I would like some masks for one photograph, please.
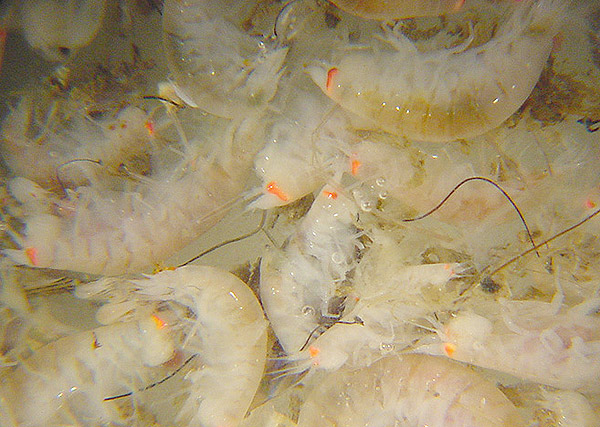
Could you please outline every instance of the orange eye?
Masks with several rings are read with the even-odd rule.
[[[589,209],[592,209],[596,207],[596,203],[590,198],[587,198],[585,202],[585,207]]]
[[[33,266],[37,266],[39,265],[38,252],[37,248],[33,247],[31,247],[25,249],[25,253],[29,260]]]
[[[328,92],[332,90],[333,81],[334,77],[338,74],[339,70],[335,67],[328,70],[327,75],[326,88]]]
[[[361,162],[358,160],[352,160],[351,165],[351,173],[354,177],[355,176],[358,174],[358,170],[359,170],[361,166]]]
[[[166,326],[166,322],[162,319],[156,315],[152,314],[154,315],[151,315],[152,320],[154,321],[158,329],[162,329]]]
[[[320,349],[316,347],[312,346],[310,346],[309,349],[310,357],[313,358],[319,355],[320,351]]]
[[[282,200],[282,201],[286,202],[290,199],[289,198],[286,193],[282,191],[275,181],[271,181],[273,182],[268,183],[266,187],[267,192],[273,194]]]
[[[150,120],[149,120],[145,122],[145,125],[144,125],[147,130],[149,135],[154,137],[155,131],[154,123]]]
[[[449,343],[444,343],[444,352],[449,356],[447,357],[452,357],[455,352],[457,348],[455,344]]]

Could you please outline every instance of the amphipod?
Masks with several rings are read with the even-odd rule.
[[[324,103],[322,95],[317,88],[311,87],[311,92],[295,87],[292,96],[286,100],[283,113],[275,115],[275,121],[268,134],[268,141],[255,158],[255,172],[262,182],[257,192],[260,196],[250,204],[251,208],[267,209],[291,203],[312,192],[317,190],[338,173],[345,160],[343,149],[354,138],[347,129],[348,125],[343,116],[327,114],[330,102]]]
[[[163,261],[215,224],[240,197],[248,175],[251,171],[252,160],[264,141],[259,117],[248,117],[241,122],[210,118],[212,136],[204,138],[203,142],[221,140],[211,154],[200,152],[205,148],[199,140],[188,142],[182,135],[184,152],[171,153],[167,150],[162,156],[155,155],[156,167],[151,176],[142,178],[134,183],[134,188],[108,189],[99,185],[81,186],[68,193],[68,198],[48,197],[46,205],[60,207],[44,213],[38,211],[26,212],[24,233],[12,235],[20,249],[4,249],[4,253],[17,263],[34,267],[77,271],[95,274],[115,275],[143,271]],[[207,131],[198,127],[197,132]]]
[[[163,15],[164,45],[169,67],[174,76],[176,85],[182,98],[189,104],[219,116],[230,118],[239,117],[249,111],[264,109],[275,94],[281,74],[281,70],[288,48],[272,46],[266,37],[253,37],[243,31],[243,8],[248,5],[240,1],[176,0],[166,0]]]
[[[424,16],[438,16],[456,12],[460,10],[465,2],[465,0],[363,0],[330,0],[339,8],[347,12],[364,18],[382,20],[387,20],[408,18]]]
[[[437,264],[400,267],[394,277],[385,277],[390,280],[388,285],[382,285],[383,280],[367,284],[356,273],[352,296],[346,299],[356,303],[354,307],[346,306],[344,316],[315,339],[314,333],[307,337],[304,351],[288,356],[290,363],[289,372],[303,372],[306,380],[319,371],[335,371],[343,367],[358,368],[369,366],[375,361],[389,354],[397,353],[410,346],[421,335],[414,323],[418,319],[427,315],[428,309],[422,304],[418,303],[418,298],[406,291],[410,288],[417,290],[429,285],[442,286],[455,276],[454,269],[459,265]],[[365,260],[363,257],[357,271]]]
[[[358,238],[360,234],[355,224],[358,208],[353,201],[330,185],[326,185],[321,190],[310,210],[304,218],[284,250],[268,252],[261,263],[261,273],[260,294],[265,311],[284,350],[290,354],[299,352],[310,333],[318,326],[321,319],[336,317],[337,308],[329,307],[335,301],[336,289],[346,278],[347,273],[356,266],[356,250],[363,247]]]
[[[230,273],[213,267],[192,265],[165,271],[134,282],[137,297],[167,303],[175,302],[186,308],[174,327],[181,329],[185,336],[181,348],[186,355],[197,354],[185,376],[183,392],[186,397],[175,421],[177,425],[212,427],[235,427],[242,421],[255,394],[264,370],[267,347],[267,325],[259,301],[245,283]]]
[[[5,370],[0,378],[0,414],[3,426],[12,427],[63,425],[107,425],[111,422],[124,423],[131,417],[120,410],[124,407],[103,400],[108,396],[130,393],[163,376],[166,371],[159,366],[173,358],[175,347],[169,336],[169,328],[162,325],[158,316],[147,314],[135,321],[121,322],[74,334],[57,340],[39,349],[12,370]]]
[[[40,51],[47,60],[54,61],[65,61],[78,50],[88,45],[100,30],[105,13],[106,0],[29,0],[27,1],[14,1],[8,7],[8,16],[4,18],[8,26],[20,29],[30,46]]]
[[[537,82],[553,47],[553,38],[559,29],[563,12],[567,4],[565,0],[525,1],[516,6],[511,16],[497,31],[491,40],[477,47],[445,49],[420,53],[412,42],[401,34],[392,35],[395,50],[377,51],[356,50],[343,52],[331,64],[309,67],[308,72],[323,92],[343,108],[371,121],[373,126],[413,140],[443,142],[480,135],[500,125],[523,104]]]
[[[2,122],[2,130],[0,134],[0,150],[3,160],[14,175],[34,181],[46,189],[64,186],[73,187],[103,180],[108,182],[123,168],[131,169],[131,165],[148,155],[153,136],[148,130],[147,125],[153,123],[149,115],[139,108],[129,106],[105,119],[93,119],[80,111],[82,106],[68,102],[47,103],[43,94],[35,93],[23,97]]]
[[[504,311],[501,319],[488,318],[469,311],[460,312],[438,331],[442,343],[427,345],[416,351],[447,356],[456,360],[507,373],[526,380],[563,389],[596,392],[600,389],[600,318],[595,314],[600,306],[600,298],[595,298],[568,309],[561,308],[561,301],[555,298],[552,304],[536,301],[503,301]]]
[[[301,409],[298,427],[319,426],[338,426],[351,427],[400,425],[411,427],[427,426],[432,427],[476,426],[484,427],[526,426],[516,408],[500,390],[471,369],[447,359],[421,355],[387,356],[362,370],[341,370],[325,378],[311,393]]]

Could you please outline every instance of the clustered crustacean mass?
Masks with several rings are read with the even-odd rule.
[[[0,127],[2,230],[0,281],[0,426],[407,427],[493,426],[600,427],[600,235],[596,216],[600,211],[600,142],[594,126],[600,119],[600,2],[559,0],[163,0],[14,0],[1,7],[0,40],[7,56],[20,44],[46,60],[42,75],[2,96],[6,106]],[[15,65],[6,61],[1,72],[9,76]]]

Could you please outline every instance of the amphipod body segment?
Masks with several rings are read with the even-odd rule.
[[[244,417],[254,397],[264,370],[267,347],[266,322],[260,305],[256,297],[246,284],[229,272],[212,267],[191,265],[172,270],[167,270],[133,283],[139,288],[138,295],[162,302],[173,302],[185,306],[190,315],[179,320],[186,336],[181,350],[188,354],[198,354],[185,376],[186,386],[184,393],[187,397],[176,419],[177,425],[211,427],[233,427],[238,425]]]
[[[488,42],[474,48],[446,49],[420,53],[411,41],[401,34],[391,35],[395,50],[379,51],[361,50],[340,52],[340,58],[327,65],[309,67],[308,72],[323,92],[343,108],[371,121],[374,127],[415,140],[441,142],[477,136],[498,126],[519,108],[531,93],[545,65],[553,46],[553,38],[558,30],[566,3],[564,0],[539,0],[517,5],[512,15]]]
[[[471,369],[446,359],[419,355],[405,355],[401,357],[389,356],[376,362],[367,368],[353,371],[341,370],[329,376],[310,394],[301,411],[298,426],[340,426],[351,427],[400,425],[414,427],[422,426],[437,427],[477,426],[494,427],[507,426],[516,427],[525,425],[515,407],[500,390]]]

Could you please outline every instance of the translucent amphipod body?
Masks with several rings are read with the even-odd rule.
[[[557,419],[557,427],[597,427],[600,423],[600,416],[595,413],[593,407],[585,396],[574,391],[568,390],[555,390],[557,391],[544,390],[542,394],[541,405],[551,411]]]
[[[152,175],[129,181],[120,188],[106,188],[102,182],[94,182],[87,186],[81,186],[69,192],[66,198],[48,194],[45,202],[50,212],[26,211],[24,232],[13,236],[20,249],[5,249],[4,253],[17,263],[34,267],[77,271],[96,274],[115,275],[141,271],[163,261],[204,232],[218,221],[241,195],[251,168],[253,158],[264,142],[260,117],[248,116],[242,121],[232,121],[208,116],[195,130],[198,139],[189,142],[183,134],[177,152],[170,147],[152,154]],[[211,153],[204,152],[208,143],[218,141]],[[198,138],[202,132],[206,133],[203,138]]]
[[[189,1],[177,0],[167,0],[164,5],[163,18],[164,42],[168,63],[182,98],[191,105],[222,117],[238,117],[249,110],[263,109],[275,94],[281,74],[281,70],[288,48],[271,46],[266,37],[253,37],[243,31],[243,19],[249,5],[237,0],[218,1],[198,0]]]
[[[420,355],[387,356],[367,368],[356,370],[341,370],[325,378],[311,393],[301,409],[298,427],[321,426],[338,426],[351,427],[400,425],[410,427],[426,426],[433,427],[474,426],[480,427],[525,426],[516,408],[500,390],[471,369],[446,359]]]
[[[236,427],[244,417],[257,389],[264,370],[267,348],[267,325],[259,302],[247,285],[231,273],[211,267],[193,265],[161,272],[145,279],[133,281],[137,296],[165,303],[174,302],[183,306],[189,313],[182,316],[175,325],[186,335],[181,347],[186,354],[197,354],[183,384],[186,399],[176,418],[177,425],[212,427]]]
[[[423,16],[437,16],[455,12],[461,9],[466,0],[360,0],[331,0],[335,5],[346,12],[365,18],[383,20],[399,19]]]
[[[8,7],[8,16],[4,25],[19,28],[27,41],[34,48],[40,50],[46,59],[52,61],[66,61],[74,52],[90,43],[101,27],[105,12],[106,0],[29,0],[27,1],[13,1]]]
[[[470,311],[460,312],[437,331],[442,343],[426,345],[416,351],[432,354],[444,355],[453,359],[479,366],[504,372],[526,380],[563,389],[596,392],[600,389],[600,319],[595,313],[600,305],[600,298],[594,298],[570,308],[561,307],[562,299],[556,297],[552,303],[536,301],[502,301],[503,309],[501,318],[485,317]]]
[[[169,328],[161,325],[160,318],[146,314],[137,320],[117,323],[78,333],[59,339],[39,349],[12,370],[4,370],[0,379],[0,412],[3,426],[9,427],[75,425],[107,425],[111,422],[120,423],[128,421],[127,411],[121,412],[123,407],[103,400],[107,397],[135,391],[165,375],[166,371],[159,366],[173,357],[175,347],[169,336]]]
[[[568,2],[564,0],[525,1],[515,6],[510,18],[498,28],[491,40],[479,46],[471,48],[461,46],[422,53],[408,38],[399,33],[391,34],[389,40],[396,50],[345,50],[329,64],[311,67],[307,71],[323,92],[343,108],[372,121],[374,127],[415,140],[441,142],[477,136],[500,125],[523,104],[538,80],[553,46],[553,39],[560,26],[562,14]]]
[[[61,185],[70,186],[84,185],[95,178],[108,180],[119,172],[119,166],[134,170],[131,160],[139,162],[148,154],[153,135],[148,129],[153,123],[149,115],[137,107],[129,106],[115,114],[105,118],[93,119],[82,111],[82,106],[76,103],[61,100],[52,102],[47,100],[44,95],[37,92],[23,96],[16,107],[12,108],[3,121],[0,136],[0,149],[5,163],[16,176],[29,179],[46,188],[57,188]]]
[[[395,274],[385,274],[378,280],[372,275],[361,273],[363,263],[371,261],[371,247],[359,264],[354,273],[353,293],[348,298],[352,304],[346,304],[343,317],[315,339],[308,335],[306,349],[289,356],[288,360],[293,363],[292,371],[302,372],[310,370],[309,375],[317,370],[336,371],[344,366],[355,368],[368,366],[374,361],[390,353],[400,351],[419,338],[421,333],[414,324],[417,319],[427,316],[430,310],[423,304],[419,304],[419,299],[416,295],[424,288],[431,285],[440,287],[456,277],[461,268],[459,264],[436,264],[405,266],[387,260]],[[371,279],[372,283],[366,283],[364,279]]]
[[[258,190],[259,198],[250,204],[251,208],[267,209],[292,203],[309,193],[316,191],[335,174],[339,172],[345,160],[344,147],[355,138],[348,130],[347,121],[340,115],[327,114],[331,101],[324,99],[319,90],[313,86],[310,91],[294,87],[293,94],[285,100],[284,110],[274,118],[275,122],[270,131],[268,142],[255,158],[255,172],[262,182]]]
[[[330,307],[336,293],[336,289],[346,278],[346,274],[356,265],[356,250],[363,247],[359,240],[360,234],[355,225],[358,208],[353,201],[330,185],[326,185],[319,193],[309,211],[283,250],[273,250],[264,257],[261,263],[261,273],[260,294],[265,311],[282,346],[286,352],[293,354],[300,351],[307,338],[318,325],[321,317],[340,317],[336,307]]]

